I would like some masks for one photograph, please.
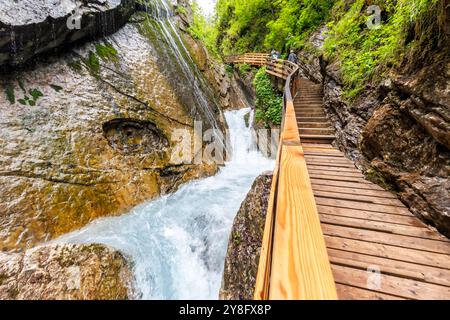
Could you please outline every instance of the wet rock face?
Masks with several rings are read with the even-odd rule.
[[[100,245],[50,245],[52,246],[39,247],[17,254],[0,253],[0,300],[123,300],[133,298],[132,285],[133,278],[129,265],[123,256],[117,251]]]
[[[137,13],[128,24],[114,34],[93,42],[78,45],[66,52],[40,59],[38,63],[0,75],[0,251],[23,250],[79,228],[99,217],[123,214],[136,205],[165,193],[174,191],[184,182],[216,173],[217,165],[188,165],[172,162],[171,155],[177,143],[172,138],[173,131],[179,129],[193,135],[193,120],[204,120],[206,128],[212,115],[220,123],[221,113],[211,112],[208,120],[193,96],[192,84],[179,73],[175,80],[167,69],[178,64],[175,58],[167,53],[167,45],[147,17]]]
[[[169,145],[168,140],[156,126],[155,124],[147,121],[142,121],[130,119],[114,119],[104,124],[103,129],[105,137],[108,140],[111,147],[125,154],[149,154],[162,152],[164,154]]]
[[[225,263],[224,272],[220,294],[220,299],[225,300],[253,300],[254,291],[259,262],[261,247],[265,224],[265,220],[270,194],[272,179],[272,173],[267,173],[258,177],[255,181],[251,190],[244,201],[235,219],[229,241],[228,249]]]
[[[38,54],[61,47],[81,39],[108,35],[116,31],[125,24],[134,11],[135,5],[134,0],[23,0],[19,1],[5,0],[0,0],[0,66],[4,64],[15,65],[23,63]]]

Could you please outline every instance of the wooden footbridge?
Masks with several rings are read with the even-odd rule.
[[[268,74],[286,81],[284,93],[284,112],[281,138],[271,191],[254,298],[258,300],[279,299],[302,300],[369,299],[450,299],[450,241],[415,217],[393,194],[366,180],[363,175],[345,155],[331,145],[334,139],[334,134],[323,108],[321,86],[299,76],[299,66],[287,61],[271,59],[267,54],[254,53],[227,57],[225,62],[231,64],[248,64],[254,66],[265,66]]]

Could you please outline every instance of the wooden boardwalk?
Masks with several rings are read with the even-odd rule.
[[[287,163],[279,159],[275,171],[273,191],[269,210],[273,210],[273,218],[269,211],[265,241],[272,240],[263,244],[262,258],[255,298],[299,298],[326,299],[334,296],[317,294],[317,288],[323,291],[335,290],[308,268],[298,263],[298,273],[306,280],[292,284],[293,278],[288,275],[291,271],[274,260],[285,259],[289,260],[308,259],[317,252],[320,257],[313,257],[315,267],[320,266],[324,278],[329,279],[327,266],[323,262],[323,258],[330,262],[338,299],[450,299],[450,240],[420,221],[391,193],[366,179],[350,160],[341,152],[331,145],[334,139],[333,131],[323,109],[321,86],[300,78],[293,80],[285,76],[294,69],[290,68],[278,76],[293,82],[285,89],[291,91],[292,104],[285,101],[286,111],[284,125],[292,137],[292,128],[298,131],[301,152],[297,156],[306,162],[306,173],[297,176],[304,181],[290,181],[291,191],[283,186],[283,172],[290,172]],[[292,211],[298,223],[289,223],[300,230],[301,238],[312,238],[313,242],[305,242],[299,246],[293,241],[285,241],[282,245],[289,246],[290,258],[278,253],[276,239],[288,237],[277,233],[296,233],[288,228],[277,228],[277,218],[284,225]],[[291,208],[305,202],[311,189],[315,209],[302,205],[298,211]],[[271,286],[280,286],[282,282],[283,294],[272,294]],[[315,213],[320,221],[321,233],[317,232],[317,226],[311,218]],[[286,194],[294,191],[299,194],[297,199],[286,200]],[[258,54],[256,62],[246,59],[249,64],[262,65],[263,58]],[[296,126],[289,123],[291,107],[295,116]],[[326,246],[327,255],[321,253],[321,236]],[[277,76],[278,72],[270,67],[268,73]],[[276,248],[267,250],[268,243]],[[303,226],[306,220],[312,226]],[[302,286],[309,287],[305,293]],[[285,293],[286,288],[292,292]],[[266,59],[269,65],[273,63]]]
[[[294,101],[300,133],[303,143],[307,165],[337,288],[339,299],[450,299],[450,240],[428,227],[412,214],[393,194],[366,180],[363,175],[345,155],[327,142],[334,139],[332,131],[322,108],[322,99],[321,88],[307,80],[301,80],[301,89]],[[322,128],[311,132],[300,129],[306,126]]]

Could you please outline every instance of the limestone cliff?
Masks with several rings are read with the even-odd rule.
[[[176,129],[185,129],[193,135],[193,120],[202,120],[205,127],[225,128],[222,112],[207,88],[190,77],[196,68],[181,59],[168,34],[162,29],[166,17],[141,12],[133,15],[129,21],[115,33],[97,40],[73,45],[58,53],[36,56],[25,65],[3,70],[0,77],[0,251],[19,250],[30,247],[81,227],[101,216],[122,214],[141,202],[174,190],[181,184],[191,179],[216,173],[216,165],[190,165],[171,160],[176,141],[172,141],[172,132]],[[105,24],[113,24],[117,21],[106,19]]]

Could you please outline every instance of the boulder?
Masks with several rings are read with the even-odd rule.
[[[130,266],[122,254],[112,249],[99,245],[50,245],[32,249],[22,253],[14,254],[0,253],[0,300],[123,300],[133,298],[132,282],[133,280]]]

